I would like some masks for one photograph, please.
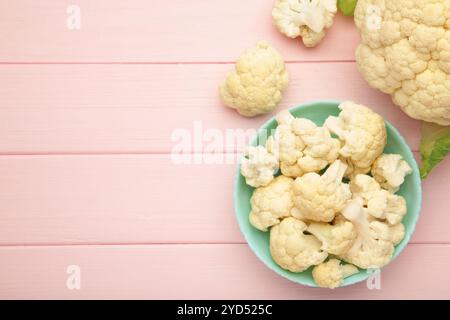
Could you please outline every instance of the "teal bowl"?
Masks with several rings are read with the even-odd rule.
[[[292,281],[306,286],[317,287],[312,276],[312,268],[300,273],[294,273],[283,269],[274,262],[271,256],[269,248],[269,232],[263,232],[256,229],[249,223],[248,216],[251,209],[250,200],[253,193],[254,189],[246,184],[245,179],[240,173],[240,166],[239,164],[236,177],[234,195],[234,203],[236,216],[241,230],[245,238],[251,249],[256,255],[266,266],[280,275]],[[394,258],[398,256],[406,246],[412,235],[419,217],[421,206],[421,181],[418,167],[411,150],[405,140],[400,134],[390,123],[386,122],[387,133],[388,133],[387,145],[384,152],[400,154],[409,164],[413,170],[412,174],[407,176],[403,185],[398,193],[404,197],[407,203],[408,210],[406,215],[403,220],[405,227],[405,237],[400,244],[397,245],[394,252]],[[340,111],[338,108],[340,102],[336,101],[318,101],[300,105],[288,110],[296,117],[303,117],[311,120],[321,126],[329,115],[337,116]],[[269,136],[277,126],[276,118],[272,118],[261,127],[251,145],[265,144],[266,136]],[[365,280],[372,274],[367,270],[360,269],[360,272],[344,280],[343,286],[354,284]]]

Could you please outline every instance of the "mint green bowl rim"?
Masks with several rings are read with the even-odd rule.
[[[388,265],[398,257],[408,244],[414,232],[420,215],[422,203],[422,189],[419,169],[413,153],[403,136],[399,132],[392,124],[385,120],[387,131],[393,133],[400,144],[404,146],[405,151],[408,155],[410,161],[408,161],[413,171],[411,175],[413,183],[417,189],[418,197],[413,208],[408,208],[407,214],[412,214],[412,220],[408,228],[405,224],[405,236],[401,243],[397,245],[392,258]],[[256,244],[251,242],[245,230],[244,224],[244,220],[239,213],[238,193],[239,189],[239,181],[241,177],[240,171],[242,158],[241,157],[237,166],[237,171],[235,177],[233,197],[235,215],[239,225],[240,230],[253,253],[264,263],[264,265],[277,274],[295,283],[301,284],[305,286],[317,288],[313,280],[308,282],[294,277],[297,273],[294,273],[284,270],[280,267],[270,265],[259,251]],[[319,108],[321,107],[316,105],[333,104],[339,106],[342,101],[336,100],[316,100],[309,101],[288,109],[291,113],[303,109],[315,107]],[[351,285],[364,281],[370,276],[370,272],[364,272],[361,268],[359,273],[350,277],[345,279],[341,287],[345,287]],[[275,115],[268,120],[258,129],[258,133],[265,129],[273,124],[275,120]],[[252,140],[250,145],[256,145],[258,141],[258,134]],[[248,213],[246,219],[248,224]]]

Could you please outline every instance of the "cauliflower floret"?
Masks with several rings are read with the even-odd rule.
[[[275,262],[281,267],[292,272],[301,272],[314,265],[320,264],[327,258],[328,254],[320,249],[321,243],[318,239],[311,235],[305,235],[304,233],[308,227],[303,221],[290,217],[289,217],[284,219],[281,223],[271,228],[270,235],[270,252]]]
[[[391,240],[393,243],[395,247],[397,245],[404,239],[405,235],[405,228],[403,224],[401,223],[389,227],[390,228]]]
[[[371,268],[380,268],[387,264],[391,259],[394,251],[394,236],[388,225],[376,220],[371,220],[366,208],[363,207],[363,198],[356,198],[348,203],[342,212],[346,219],[350,220],[354,225],[358,235],[353,245],[344,255],[340,256],[342,259],[359,267],[364,269]]]
[[[407,207],[405,199],[401,196],[393,194],[385,190],[381,190],[368,200],[367,209],[368,207],[368,213],[374,217],[380,219],[384,219],[391,225],[396,225],[402,221],[407,212]]]
[[[367,175],[363,174],[357,174],[350,182],[350,188],[354,198],[362,198],[364,201],[364,205],[367,205],[368,200],[375,196],[381,189],[381,188],[377,181],[373,178]]]
[[[385,219],[391,225],[395,225],[401,222],[407,211],[406,200],[401,196],[393,194],[385,190],[382,190],[380,186],[375,179],[369,176],[359,174],[350,183],[350,188],[354,198],[362,198],[364,204],[367,208],[369,214],[378,219]]]
[[[301,35],[304,44],[308,47],[314,47],[322,40],[325,35],[325,30],[332,26],[334,17],[337,11],[337,0],[276,0],[272,13],[273,19],[276,26],[280,32],[291,38],[296,38]]]
[[[339,140],[332,138],[328,129],[324,127],[318,127],[310,120],[303,118],[296,118],[292,123],[293,130],[296,135],[300,136],[305,145],[305,149],[303,151],[303,157],[299,158],[297,162],[298,166],[302,169],[303,172],[314,172],[322,170],[328,165],[336,160],[339,154],[340,144]]]
[[[395,104],[399,105],[408,115],[414,118],[436,123],[445,126],[450,125],[450,24],[449,20],[450,0],[424,0],[420,1],[402,0],[359,0],[354,15],[356,25],[361,34],[362,41],[356,52],[356,58],[359,70],[369,85],[391,95]]]
[[[352,223],[347,221],[333,225],[326,223],[318,223],[314,222],[309,225],[307,231],[313,235],[321,241],[322,245],[321,249],[329,253],[329,254],[340,255],[344,254],[352,245],[357,235]]]
[[[341,111],[339,117],[330,116],[325,122],[325,126],[342,140],[344,144],[340,151],[340,155],[344,158],[349,166],[349,170],[346,176],[353,176],[359,173],[365,173],[369,172],[373,163],[382,153],[386,145],[387,139],[387,135],[385,123],[382,117],[366,107],[347,100],[339,105]]]
[[[252,147],[247,148],[246,157],[242,159],[241,168],[241,173],[245,178],[247,184],[255,188],[268,185],[274,178],[274,174],[278,171],[279,165],[277,157],[271,153],[265,148],[262,146]]]
[[[283,176],[279,176],[273,180],[270,184],[264,187],[261,187],[255,190],[251,198],[251,211],[249,217],[250,223],[256,228],[262,231],[267,231],[268,228],[279,223],[281,219],[290,215],[290,212],[293,207],[293,193],[292,191],[293,179]]]
[[[330,260],[319,265],[313,268],[312,274],[315,282],[320,287],[333,289],[338,287],[342,285],[343,280],[348,277],[359,272],[358,268],[351,264],[341,265],[341,261],[337,259],[330,259]]]
[[[292,210],[292,215],[300,219],[304,219],[321,222],[329,222],[333,220],[336,213],[340,212],[344,207],[346,203],[351,197],[349,185],[342,183],[343,176],[346,170],[347,166],[339,160],[336,160],[326,171],[322,176],[316,173],[309,173],[296,179],[293,186],[295,198],[294,197],[295,210]]]
[[[339,140],[332,138],[329,132],[326,128],[316,126],[312,121],[302,118],[295,118],[287,111],[283,111],[277,115],[278,126],[273,137],[269,138],[268,143],[268,149],[273,152],[279,154],[281,174],[292,177],[298,177],[309,172],[318,172],[337,159],[340,147]],[[272,151],[273,149],[277,149],[277,151]]]
[[[287,176],[294,177],[300,176],[304,173],[297,164],[298,159],[303,156],[303,150],[305,147],[303,140],[292,131],[292,123],[295,118],[286,110],[277,114],[276,119],[278,123],[278,126],[273,136],[269,137],[267,144],[268,149],[279,155],[280,167],[282,174]]]
[[[382,154],[374,163],[371,170],[372,175],[381,186],[385,189],[393,193],[397,192],[403,183],[406,176],[412,173],[412,169],[406,161],[402,159],[402,156],[398,154]]]
[[[259,42],[255,48],[249,50],[240,57],[236,63],[235,69],[227,77],[225,81],[219,88],[221,99],[226,106],[236,109],[242,116],[251,117],[270,112],[278,105],[282,98],[282,93],[288,85],[288,76],[282,56],[272,47],[265,42]]]

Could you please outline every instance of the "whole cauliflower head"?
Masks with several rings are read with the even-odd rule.
[[[343,143],[340,154],[345,160],[349,166],[347,176],[352,176],[359,173],[365,173],[369,172],[374,161],[382,154],[387,142],[387,134],[384,119],[379,115],[368,108],[350,101],[346,101],[339,105],[341,111],[338,117],[331,116],[325,121],[325,125],[332,133],[336,134]]]
[[[322,176],[316,173],[308,173],[303,176],[296,179],[293,186],[294,194],[294,200],[295,208],[291,213],[294,217],[320,222],[330,222],[334,219],[336,214],[342,210],[352,195],[348,184],[343,183],[342,180],[348,166],[337,159],[325,172]]]
[[[394,103],[398,105],[411,117],[446,126],[450,124],[450,22],[449,18],[450,4],[449,0],[359,0],[354,15],[356,25],[361,34],[362,41],[356,52],[356,58],[359,69],[366,80],[371,86],[380,90],[385,93],[392,95]]]
[[[343,216],[353,223],[358,235],[352,246],[344,255],[340,256],[342,259],[359,267],[364,269],[371,268],[380,268],[387,264],[391,259],[394,251],[394,237],[388,225],[377,220],[372,219],[364,207],[362,198],[356,198],[348,203],[342,211]]]
[[[340,144],[339,140],[331,137],[330,131],[323,127],[319,127],[313,122],[304,118],[295,118],[286,110],[279,113],[276,118],[278,123],[274,136],[270,137],[268,141],[268,148],[271,152],[279,155],[281,174],[292,177],[298,177],[309,172],[318,172],[337,159],[339,154]]]
[[[328,288],[333,289],[341,286],[344,279],[350,276],[359,272],[358,268],[350,264],[342,265],[340,260],[336,259],[330,259],[330,260],[319,265],[313,268],[312,274],[314,280],[319,287]]]
[[[354,198],[360,198],[363,200],[363,204],[367,207],[367,212],[376,219],[386,220],[388,224],[393,225],[400,223],[407,212],[407,207],[405,199],[401,196],[393,194],[387,190],[383,190],[376,180],[371,176],[359,174],[350,182],[350,188]]]
[[[292,192],[293,179],[283,176],[279,176],[273,180],[270,184],[264,187],[261,187],[255,190],[251,198],[251,211],[249,217],[250,223],[256,228],[262,231],[267,231],[268,228],[279,223],[281,219],[290,215],[290,212],[294,205],[293,202],[293,190]]]
[[[272,13],[273,21],[280,32],[291,38],[296,38],[301,36],[303,42],[306,47],[314,47],[325,37],[325,30],[332,26],[334,17],[337,11],[337,0],[276,0]]]
[[[306,235],[305,232],[308,226],[302,221],[292,217],[288,217],[281,221],[281,223],[271,228],[270,235],[270,250],[272,257],[277,264],[284,269],[294,272],[301,272],[314,265],[320,264],[327,258],[328,254],[321,250],[321,243],[318,239],[311,235]]]
[[[314,222],[309,224],[307,231],[313,235],[323,243],[321,249],[331,254],[338,255],[342,255],[347,252],[352,245],[356,238],[357,234],[354,227],[352,223],[347,221],[333,225],[326,223],[322,223]]]
[[[249,50],[242,55],[236,63],[235,68],[227,77],[224,83],[221,84],[219,89],[221,98],[224,104],[229,107],[236,109],[242,116],[251,117],[270,112],[278,105],[282,98],[282,92],[286,89],[288,82],[288,74],[286,70],[283,58],[275,49],[265,42],[259,42],[256,47]]]
[[[385,189],[393,193],[397,192],[400,188],[403,183],[406,176],[412,173],[412,169],[406,161],[402,159],[402,156],[398,154],[383,154],[373,163],[371,171],[372,175],[381,186]]]
[[[247,184],[255,188],[268,185],[274,178],[274,174],[278,171],[279,165],[277,157],[262,146],[258,146],[254,147],[252,146],[247,149],[246,155],[243,159],[241,165],[241,173],[245,178]]]

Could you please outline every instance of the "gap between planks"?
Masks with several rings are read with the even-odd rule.
[[[138,243],[140,242],[132,243],[134,242],[126,243],[116,243],[113,242],[109,243],[77,243],[53,244],[49,243],[45,244],[0,244],[0,250],[4,248],[48,248],[81,247],[124,247],[161,246],[161,247],[165,246],[169,247],[180,246],[221,246],[219,245],[234,246],[247,245],[247,242],[146,242]],[[436,245],[440,245],[445,246],[450,245],[450,242],[413,242],[408,242],[408,245],[421,246]]]
[[[223,65],[234,64],[236,61],[197,61],[199,62],[191,61],[143,61],[145,62],[139,61],[134,62],[132,61],[114,61],[108,62],[92,61],[88,62],[76,61],[54,62],[20,62],[4,61],[0,61],[0,65],[181,65]],[[354,63],[357,61],[353,59],[341,60],[337,60],[286,60],[285,63],[288,64],[306,64],[315,63],[319,64],[332,63]]]

